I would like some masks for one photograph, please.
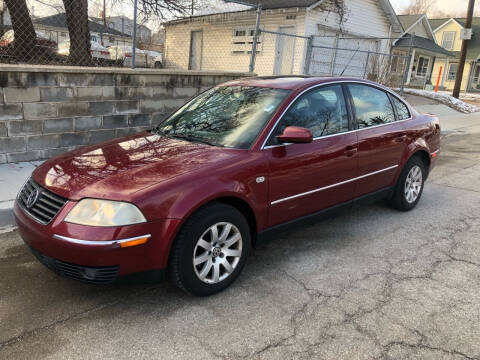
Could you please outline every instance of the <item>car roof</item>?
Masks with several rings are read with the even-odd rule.
[[[363,79],[348,77],[323,77],[301,76],[274,76],[270,77],[261,77],[243,78],[230,81],[222,85],[231,86],[244,86],[261,87],[294,90],[302,89],[313,85],[332,82],[348,81],[363,82],[361,83],[380,85]]]

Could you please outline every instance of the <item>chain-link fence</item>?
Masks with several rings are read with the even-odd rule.
[[[0,63],[20,63],[89,66],[141,67],[146,68],[156,68],[163,66],[163,47],[162,32],[157,30],[154,22],[137,18],[136,0],[0,0]]]
[[[304,26],[306,20],[299,15],[266,10],[262,11],[260,7],[244,7],[241,11],[232,4],[226,4],[223,8],[216,11],[206,10],[196,16],[172,20],[165,24],[166,39],[165,46],[165,67],[173,69],[204,71],[250,71],[262,76],[293,75],[297,74],[320,76],[348,76],[373,80],[389,86],[401,88],[406,79],[409,54],[392,54],[391,49],[394,38],[348,37],[340,29],[318,27],[314,36],[305,36]]]
[[[310,57],[306,59],[307,64],[308,74],[312,75],[327,76],[347,76],[366,79],[381,83],[387,86],[400,88],[404,83],[409,56],[392,54],[388,52],[379,52],[382,48],[382,43],[386,39],[347,39],[335,37],[334,42],[334,46],[328,46],[324,43],[332,40],[324,37],[314,36],[312,43],[311,50],[309,51]]]
[[[434,56],[430,57],[430,62],[415,65],[421,56],[410,48],[392,50],[395,38],[358,37],[344,32],[339,24],[326,26],[318,24],[307,31],[306,19],[301,13],[264,10],[260,7],[217,0],[176,0],[169,2],[145,0],[0,0],[0,63],[14,63],[149,68],[164,68],[199,71],[253,72],[261,76],[282,75],[347,76],[372,80],[394,88],[411,87],[429,89],[436,84],[438,68],[433,66]],[[192,9],[184,8],[183,15],[160,23],[145,15],[145,4],[169,6],[174,3],[184,6],[192,5]],[[464,78],[469,88],[479,88],[478,71]],[[448,84],[452,76],[450,66],[443,74],[440,86]]]

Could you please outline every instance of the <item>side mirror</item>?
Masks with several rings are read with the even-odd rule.
[[[277,136],[277,138],[280,143],[310,143],[313,141],[313,137],[312,133],[309,129],[301,127],[291,126],[287,126],[282,135]]]

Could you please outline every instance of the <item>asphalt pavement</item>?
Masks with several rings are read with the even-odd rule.
[[[38,263],[15,231],[0,234],[0,359],[253,359],[480,359],[480,115],[454,115],[442,117],[444,134],[441,154],[427,184],[421,201],[415,210],[407,213],[398,212],[381,203],[356,209],[309,227],[283,233],[279,237],[260,244],[252,253],[244,271],[236,283],[220,294],[207,298],[190,297],[166,283],[112,285],[101,287],[83,284],[58,277]]]

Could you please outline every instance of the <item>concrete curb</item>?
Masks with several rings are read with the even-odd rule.
[[[4,229],[13,227],[16,225],[15,222],[13,213],[13,209],[14,201],[12,200],[8,200],[10,201],[6,201],[0,202],[0,231]]]
[[[13,208],[16,196],[25,182],[31,175],[32,171],[42,162],[23,162],[19,163],[4,164],[0,165],[0,232],[10,229],[16,226],[16,225],[13,213]]]

